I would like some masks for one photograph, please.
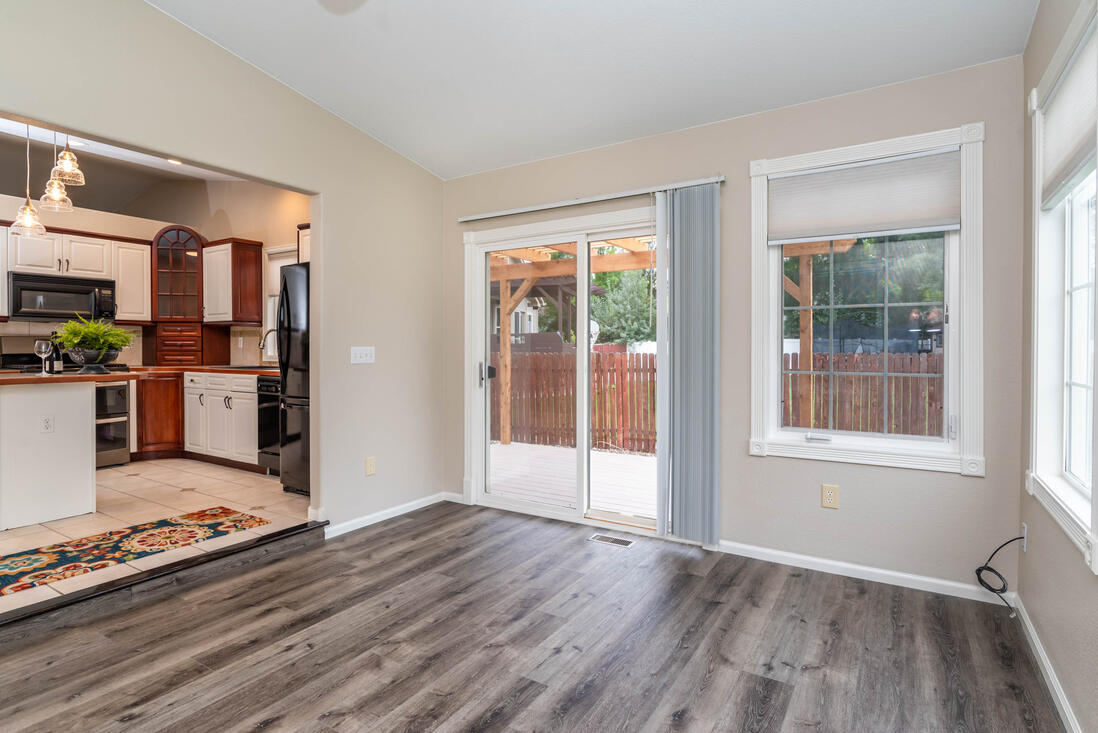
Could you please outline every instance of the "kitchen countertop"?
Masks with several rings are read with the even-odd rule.
[[[15,373],[0,373],[0,386],[35,384],[57,384],[87,382],[111,382],[135,380],[138,376],[131,372],[113,372],[101,375],[93,374],[85,375],[74,373],[50,375],[45,376],[35,373]]]
[[[139,374],[143,372],[170,373],[197,372],[234,374],[249,375],[265,375],[278,376],[280,372],[276,365],[269,368],[257,368],[245,369],[228,366],[197,366],[130,366],[130,372]]]

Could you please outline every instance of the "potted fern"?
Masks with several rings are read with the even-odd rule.
[[[69,320],[53,337],[53,342],[66,351],[76,363],[82,365],[81,374],[105,374],[109,371],[104,365],[116,360],[120,350],[131,344],[133,335],[105,320],[87,319],[77,315],[77,320]]]

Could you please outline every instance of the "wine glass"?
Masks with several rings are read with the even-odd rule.
[[[35,340],[34,347],[34,353],[40,357],[42,361],[42,368],[41,375],[48,375],[46,368],[46,358],[52,353],[53,345],[51,341],[43,339]]]

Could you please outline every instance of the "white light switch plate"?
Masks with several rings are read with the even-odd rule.
[[[351,347],[351,364],[366,364],[375,362],[375,349],[371,346],[363,346],[359,347]]]

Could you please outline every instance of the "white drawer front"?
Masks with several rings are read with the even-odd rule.
[[[257,377],[254,375],[231,375],[230,391],[239,392],[255,393],[257,390]]]
[[[231,375],[219,373],[208,373],[205,375],[206,381],[206,386],[211,389],[228,390],[230,383]]]
[[[184,388],[204,388],[206,385],[206,374],[202,373],[188,372],[184,372]]]

